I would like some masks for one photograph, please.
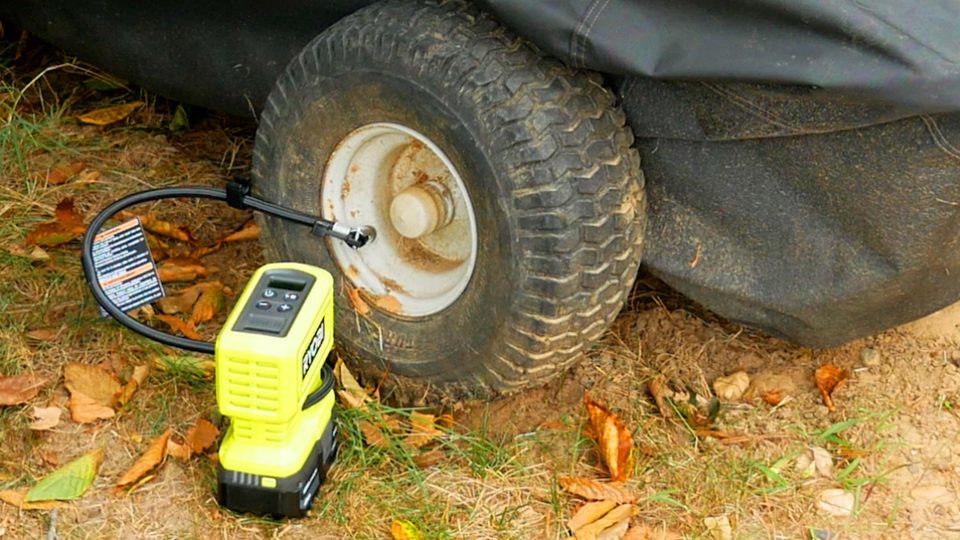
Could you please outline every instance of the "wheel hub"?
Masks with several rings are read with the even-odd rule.
[[[474,268],[477,246],[477,229],[471,201],[458,171],[438,146],[421,133],[398,124],[378,123],[361,127],[344,137],[329,158],[323,177],[321,193],[323,217],[345,223],[372,225],[378,232],[377,240],[359,251],[332,243],[328,245],[334,259],[348,280],[380,309],[399,315],[424,316],[441,311],[454,302],[467,286]]]

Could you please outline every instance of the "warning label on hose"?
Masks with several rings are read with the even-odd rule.
[[[162,298],[164,293],[156,268],[148,247],[143,229],[138,218],[134,218],[117,226],[102,232],[95,237],[93,248],[93,261],[98,281],[110,300],[123,311],[128,311]]]

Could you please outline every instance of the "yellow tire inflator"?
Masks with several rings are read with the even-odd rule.
[[[220,412],[231,421],[219,449],[218,500],[229,509],[282,516],[299,516],[305,513],[336,455],[336,429],[333,414],[334,395],[332,374],[325,361],[333,346],[333,278],[326,270],[295,263],[274,263],[260,268],[252,277],[217,337],[215,349],[217,402]]]

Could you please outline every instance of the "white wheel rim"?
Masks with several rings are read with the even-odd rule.
[[[322,217],[351,226],[368,225],[376,228],[377,236],[373,242],[356,251],[342,242],[329,242],[330,251],[341,272],[377,308],[396,315],[420,317],[440,312],[455,302],[466,288],[474,271],[478,241],[476,221],[470,198],[460,174],[440,148],[423,134],[402,125],[390,123],[374,123],[356,129],[341,140],[329,158],[323,177],[321,192]],[[409,187],[428,185],[445,187],[445,218],[435,230],[416,239],[403,238],[392,223],[389,208],[394,197]]]

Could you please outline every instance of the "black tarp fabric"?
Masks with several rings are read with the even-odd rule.
[[[814,86],[903,107],[917,113],[960,111],[960,2],[952,0],[478,0],[481,4],[526,38],[573,65],[612,74],[635,75],[671,80],[712,80],[792,84]]]

